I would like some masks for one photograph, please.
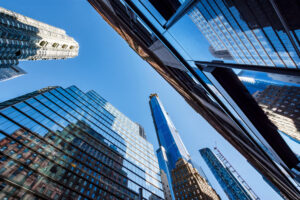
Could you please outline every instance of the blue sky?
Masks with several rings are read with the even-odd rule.
[[[158,93],[162,102],[174,123],[194,161],[202,167],[214,187],[223,199],[227,198],[210,172],[198,152],[200,148],[217,146],[262,200],[276,200],[281,198],[263,181],[261,177],[233,147],[227,142],[199,115],[185,102],[183,98],[160,77],[151,66],[141,59],[128,45],[100,16],[85,0],[6,0],[1,2],[1,6],[24,15],[63,29],[80,44],[79,56],[73,59],[46,61],[21,61],[19,66],[29,73],[28,74],[5,82],[0,82],[0,102],[48,86],[55,85],[65,87],[75,85],[84,91],[93,89],[110,102],[128,117],[142,125],[145,129],[149,141],[157,148],[157,140],[148,102],[149,93]],[[205,58],[209,57],[207,50],[208,45],[203,37],[199,35],[199,45],[203,46],[203,51],[198,54]]]

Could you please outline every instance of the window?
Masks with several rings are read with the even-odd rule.
[[[15,54],[17,57],[21,55],[21,51],[19,50],[15,52]]]
[[[68,46],[69,45],[63,44],[62,47],[64,49],[66,49]]]
[[[54,43],[53,42],[52,47],[56,48],[60,45],[58,43]]]
[[[44,47],[47,46],[48,42],[44,41],[41,41],[40,44],[40,46]]]

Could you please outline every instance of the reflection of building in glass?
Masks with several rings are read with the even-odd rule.
[[[298,0],[292,0],[288,2],[281,0],[276,1],[277,6],[273,1],[263,0],[249,0],[245,1],[231,0],[217,0],[213,1],[201,0],[191,9],[189,14],[193,21],[201,31],[216,51],[228,50],[236,62],[242,64],[265,65],[269,66],[297,68],[300,66],[299,49],[300,32],[299,13],[300,6]]]
[[[72,58],[78,55],[79,45],[74,39],[68,36],[64,30],[52,26],[24,16],[0,7],[0,28],[1,32],[0,39],[0,45],[1,49],[0,56],[0,81],[10,79],[25,74],[23,70],[17,67],[19,60],[37,60],[60,59]]]
[[[239,78],[244,85],[250,93],[251,94],[253,94],[258,91],[263,91],[268,85],[272,84],[272,83],[249,77],[241,76],[239,76]]]
[[[180,166],[177,165],[179,160],[183,160],[181,162],[192,162],[191,158],[176,129],[173,123],[168,115],[159,99],[157,94],[151,94],[150,97],[150,106],[153,118],[160,147],[157,151],[159,164],[161,169],[165,173],[166,177],[165,181],[168,181],[168,183],[164,183],[166,189],[170,188],[170,192],[172,197],[178,199],[179,197],[177,193],[181,191],[177,190],[182,187],[175,187],[179,184],[183,184],[180,181],[184,180],[185,177],[187,182],[191,176],[200,176],[199,172],[191,165],[189,172],[192,170],[191,174],[187,176],[181,177],[181,179],[174,179],[173,172],[172,172],[175,168],[178,172],[177,167],[182,169],[181,163]],[[202,181],[199,189],[199,193],[194,194],[198,197],[201,192],[201,194],[206,192],[206,189],[204,191],[200,190],[203,188],[210,188],[211,191],[216,197],[217,195],[214,190],[210,187],[206,181]],[[193,187],[186,186],[186,190],[188,188],[190,189],[186,191],[192,191]],[[205,180],[205,178],[201,176],[201,180]],[[178,173],[174,172],[176,174]]]
[[[65,89],[58,87],[50,87],[4,102],[0,104],[0,136],[1,140],[0,159],[0,168],[1,182],[0,199],[14,197],[19,198],[66,199],[139,199],[139,192],[142,188],[143,197],[148,199],[151,195],[157,199],[162,199],[163,195],[157,160],[151,144],[139,135],[142,128],[121,113],[109,103],[93,91],[82,93],[75,85]]]
[[[228,50],[216,50],[211,46],[209,46],[209,50],[210,52],[214,57],[226,60],[231,60],[233,59],[231,55]]]
[[[247,70],[243,70],[238,73],[239,78],[241,77],[250,78],[247,80],[253,79],[258,81],[267,83],[272,84],[278,85],[297,86],[300,84],[300,77],[296,75],[295,76],[286,74],[282,74],[270,73],[254,71]]]
[[[230,170],[228,164],[227,166],[219,160],[213,152],[208,148],[204,148],[198,151],[200,152],[200,153],[203,158],[207,164],[213,174],[230,200],[245,200],[260,199],[255,196],[251,196],[246,190],[241,183],[234,175]],[[231,164],[230,167],[232,168]],[[233,171],[235,171],[234,168]]]
[[[179,7],[174,15],[167,21],[161,16],[158,20],[156,15],[160,12],[166,12],[162,9],[156,10],[152,3],[147,0],[138,1],[122,0],[87,0],[102,17],[129,45],[133,50],[162,76],[197,112],[229,142],[255,167],[279,189],[283,193],[291,199],[296,199],[300,194],[295,181],[295,173],[299,173],[299,161],[292,151],[286,144],[278,133],[276,128],[268,119],[255,101],[245,89],[236,75],[232,72],[220,70],[219,63],[213,62],[207,62],[200,65],[199,62],[194,62],[187,58],[185,51],[186,43],[180,44],[175,42],[178,38],[176,33],[179,32],[191,41],[198,38],[190,34],[189,28],[195,28],[193,23],[179,23],[179,27],[174,25],[175,21],[184,15],[188,9],[193,7],[198,1],[181,1],[183,4]],[[221,64],[228,68],[251,69],[262,70],[267,69],[272,72],[277,71],[284,73],[294,71],[294,69],[276,69],[265,66],[243,65],[238,66],[225,63]],[[238,111],[234,108],[232,103],[237,104],[241,109]],[[156,3],[175,2],[172,0],[166,1],[157,1]],[[205,74],[208,79],[203,79],[202,72],[209,74]],[[223,94],[230,92],[230,98]],[[172,30],[166,31],[173,23]],[[214,80],[213,74],[218,75],[217,79]],[[285,167],[283,168],[278,168],[278,164]],[[197,65],[198,71],[194,70]],[[153,19],[153,15],[157,20]]]
[[[178,199],[192,200],[201,198],[199,199],[214,200],[220,200],[220,198],[214,190],[207,182],[203,177],[201,177],[197,170],[188,162],[181,158],[176,162],[176,166],[172,171],[172,175],[174,191],[177,200]]]
[[[296,84],[300,85],[300,77],[298,76],[288,75],[272,74],[268,74],[268,76],[274,80],[278,81],[292,84]]]
[[[300,141],[300,97],[299,99],[300,93],[300,88],[291,86],[282,86],[270,85],[264,90],[260,92],[255,93],[254,96],[256,100],[269,118],[278,128],[280,130],[296,140]]]

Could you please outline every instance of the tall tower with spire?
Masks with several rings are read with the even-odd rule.
[[[193,197],[201,195],[209,196],[212,199],[219,199],[219,198],[215,191],[211,188],[203,176],[202,178],[199,173],[193,165],[191,158],[179,134],[160,100],[157,94],[151,94],[149,102],[155,127],[160,148],[157,151],[159,165],[161,170],[162,182],[163,188],[165,192],[165,200],[183,198],[181,190],[188,191],[196,190],[200,193],[195,193],[194,196],[184,197],[184,199],[190,199]],[[183,181],[191,181],[196,184],[188,186]],[[182,170],[186,171],[185,176],[178,176]]]
[[[182,141],[180,136],[169,116],[165,109],[164,108],[157,94],[151,94],[150,97],[150,106],[154,123],[156,130],[158,141],[160,146],[163,146],[165,150],[167,153],[168,160],[168,164],[169,168],[173,169],[175,166],[178,159],[183,158],[187,161],[191,160],[190,156],[185,146]]]

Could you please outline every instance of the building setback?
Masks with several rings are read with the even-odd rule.
[[[26,73],[26,72],[18,67],[17,66],[20,60],[38,60],[61,59],[72,58],[78,56],[79,45],[72,37],[68,36],[64,30],[60,29],[38,21],[22,15],[0,7],[0,28],[1,32],[0,39],[0,46],[1,50],[0,55],[0,81],[11,79]]]
[[[176,163],[176,167],[172,170],[172,176],[174,188],[174,191],[176,199],[193,200],[220,200],[220,198],[215,191],[207,182],[203,177],[201,177],[197,170],[191,164],[187,162],[183,159],[179,159]]]
[[[146,199],[163,199],[163,194],[158,163],[151,144],[145,138],[145,134],[139,132],[143,130],[138,124],[133,122],[94,91],[82,92],[75,85],[65,89],[58,87],[48,87],[10,100],[0,104],[0,173],[1,177],[0,184],[0,199],[20,198],[31,199],[37,198],[42,199]]]
[[[209,148],[204,148],[200,150],[199,151],[201,155],[213,174],[220,185],[230,200],[256,200],[260,199],[255,196],[251,196],[245,189],[238,179],[234,176],[228,168],[224,166],[224,165],[215,155]]]
[[[277,126],[279,130],[280,130],[295,140],[300,141],[300,87],[288,86],[270,85],[262,91],[259,91],[253,94],[255,99],[262,108],[271,121]]]

